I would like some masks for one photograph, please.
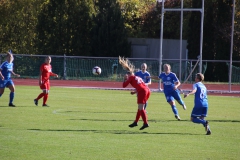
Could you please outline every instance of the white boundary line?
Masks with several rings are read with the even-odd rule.
[[[92,89],[107,90],[126,90],[126,91],[130,90],[134,90],[134,88],[114,88],[98,87],[78,87],[62,86],[58,86],[56,87],[71,88],[75,88],[88,89]],[[216,93],[225,94],[223,93],[227,94],[225,93],[230,94],[240,94],[240,91],[234,91],[228,92],[230,91],[215,90],[208,90],[208,93]],[[158,89],[150,89],[151,92],[158,92],[162,93],[164,92]],[[188,92],[192,90],[190,89],[184,89],[182,91],[184,92]]]

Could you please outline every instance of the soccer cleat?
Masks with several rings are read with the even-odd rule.
[[[211,130],[209,129],[206,134],[207,135],[211,135]]]
[[[177,115],[175,115],[175,118],[179,121],[182,119]]]
[[[13,103],[9,103],[9,107],[16,107]]]
[[[209,123],[210,122],[206,121],[205,126],[206,135],[211,135],[211,131],[210,128]]]
[[[128,126],[131,128],[132,128],[136,126],[138,126],[137,122],[134,122]]]
[[[185,111],[187,108],[185,104],[182,105],[182,106]]]
[[[43,104],[42,107],[51,107],[46,104]]]
[[[38,105],[38,100],[36,99],[34,99],[34,103],[37,107]]]
[[[142,130],[146,128],[150,126],[147,124],[143,124],[143,126],[139,129]]]

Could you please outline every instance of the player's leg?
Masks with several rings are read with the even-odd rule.
[[[204,118],[206,117],[203,115],[202,114],[202,109],[203,107],[194,106],[194,107],[191,114],[191,120],[193,123],[202,124],[204,127],[206,123],[206,121]]]
[[[146,110],[148,102],[146,102],[146,104],[144,106],[144,110]]]
[[[0,88],[0,97],[3,95],[4,91],[5,88]]]
[[[41,106],[48,106],[46,103],[48,99],[48,96],[49,90],[45,90],[44,92],[43,101],[43,105]]]
[[[9,98],[9,106],[11,107],[15,107],[15,105],[13,103],[14,98],[15,94],[15,88],[14,84],[12,80],[9,80],[6,86],[8,87],[10,91]]]
[[[1,79],[0,80],[0,98],[3,94],[6,86],[6,81]]]
[[[45,94],[43,98],[43,105],[42,106],[48,107],[48,105],[46,103],[48,99],[48,96],[50,88],[50,84],[48,83],[46,83],[46,87]]]
[[[138,126],[138,124],[137,124],[142,114],[142,111],[143,107],[139,107],[139,103],[138,106],[138,112],[137,110],[135,121],[131,124],[128,126],[132,128],[133,127]],[[140,96],[138,93],[137,98],[137,103],[139,100],[139,96]]]
[[[173,96],[176,101],[182,106],[185,111],[187,108],[184,102],[181,97],[180,92],[179,90],[175,90],[174,95]]]
[[[146,101],[145,105],[144,106],[144,110],[146,110],[148,103],[148,101]],[[150,91],[149,88],[147,92],[148,92],[147,98],[148,97],[147,99],[148,99],[150,95]],[[147,111],[146,112],[147,114]]]
[[[167,100],[167,101],[171,107],[172,111],[173,112],[175,117],[177,120],[181,120],[180,115],[179,117],[178,111],[175,104],[174,97],[171,95],[165,95]]]
[[[140,94],[138,101],[138,108],[141,112],[141,116],[144,123],[142,127],[139,129],[142,130],[146,128],[149,127],[147,116],[146,111],[144,108],[145,104],[146,104],[148,99],[150,95],[150,91],[151,90],[147,89],[142,92]]]
[[[43,92],[39,94],[37,98],[34,99],[34,102],[37,107],[38,104],[38,100],[39,100],[43,97],[44,97],[47,92],[47,87],[46,83],[43,83],[40,87],[40,88],[42,91]]]
[[[205,120],[205,118],[207,115],[208,107],[198,107],[194,106],[194,107],[191,114],[191,120],[193,123],[202,124],[204,127],[207,133],[205,134],[209,135],[211,134],[210,125],[209,127],[209,122]]]
[[[204,119],[205,121],[205,124],[203,126],[205,127],[206,135],[211,135],[210,124],[209,126],[209,121],[205,120],[205,116],[206,117],[207,117],[208,109],[208,105],[205,106],[200,108],[202,108],[202,113],[200,119]]]
[[[146,111],[144,109],[144,105],[145,104],[142,103],[138,104],[138,107],[140,111],[143,122],[144,122],[142,127],[139,129],[142,130],[146,128],[150,126],[149,125],[148,123]]]
[[[45,94],[45,92],[43,92],[47,89],[46,88],[45,84],[41,84],[40,87],[41,91],[42,89],[42,93],[41,93],[37,96],[38,97],[34,99],[34,103],[37,107],[38,105],[38,100],[40,100]]]

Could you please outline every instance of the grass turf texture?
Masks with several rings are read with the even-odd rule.
[[[192,123],[189,119],[193,104],[193,95],[184,100],[188,108],[185,112],[179,104],[177,105],[182,121],[177,121],[174,116],[162,93],[152,93],[147,108],[150,127],[140,131],[139,129],[142,125],[142,121],[139,122],[139,126],[130,129],[128,125],[133,122],[137,110],[136,95],[130,95],[129,91],[100,90],[69,88],[52,87],[49,97],[48,104],[51,107],[41,107],[42,100],[39,101],[39,106],[34,105],[33,100],[41,91],[36,87],[17,86],[16,91],[15,100],[16,108],[8,107],[9,91],[7,88],[0,99],[0,160],[13,160],[22,159],[26,160],[61,159],[84,159],[93,160],[100,159],[129,160],[149,159],[153,160],[166,159],[197,159],[201,160],[206,159],[216,160],[223,159],[239,159],[240,155],[240,123],[239,98],[229,97],[225,97],[209,96],[209,116],[207,117],[213,134],[207,137],[203,126]]]

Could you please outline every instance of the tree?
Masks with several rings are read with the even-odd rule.
[[[118,0],[121,9],[121,13],[124,19],[124,24],[127,30],[129,37],[142,38],[147,36],[146,32],[143,32],[142,27],[143,29],[143,25],[146,19],[144,18],[147,13],[148,15],[148,13],[156,3],[156,0]]]
[[[1,31],[0,40],[1,45],[0,50],[1,52],[5,52],[9,49],[12,49],[14,53],[25,54],[34,54],[36,53],[36,49],[34,46],[36,41],[36,32],[35,28],[37,23],[37,17],[36,19],[39,9],[39,7],[43,0],[34,0],[30,1],[26,0],[17,0],[15,1],[5,0],[0,2],[0,12],[1,16],[0,21],[0,33]]]
[[[91,9],[91,3],[86,0],[71,0],[67,1],[63,0],[51,0],[42,5],[42,11],[38,17],[38,23],[37,28],[39,41],[37,45],[40,54],[46,54],[46,53],[50,54],[61,55],[65,54],[68,55],[72,55],[85,56],[90,55],[90,38],[91,40],[90,33],[92,25],[91,14],[92,14]]]
[[[92,32],[92,46],[93,56],[110,57],[118,57],[119,55],[124,56],[130,56],[131,48],[130,49],[131,46],[127,39],[128,37],[124,24],[124,20],[121,14],[119,3],[116,2],[116,0],[99,0],[99,1],[95,3],[95,7],[97,14],[93,19],[94,21],[94,26]]]

